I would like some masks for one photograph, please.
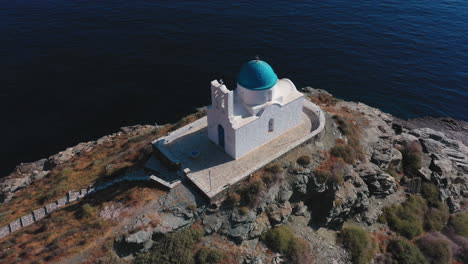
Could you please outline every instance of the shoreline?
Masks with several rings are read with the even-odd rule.
[[[466,145],[468,145],[468,121],[460,120],[449,117],[435,117],[429,116],[407,119],[402,119],[392,115],[396,123],[409,130],[419,128],[430,128],[444,133],[448,138],[460,141]],[[77,148],[84,144],[91,144],[94,142],[98,142],[101,138],[111,137],[126,130],[135,128],[153,126],[148,124],[137,124],[135,125],[120,127],[118,131],[101,137],[97,139],[88,141],[81,142],[75,145],[53,154],[48,157],[43,157],[37,160],[29,162],[22,162],[18,163],[12,168],[8,174],[4,175],[0,175],[0,181],[4,178],[8,177],[15,173],[18,169],[20,167],[24,165],[41,163],[44,160],[52,159],[59,154],[68,150]]]

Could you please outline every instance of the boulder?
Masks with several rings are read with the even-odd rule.
[[[427,181],[429,177],[431,181],[435,183],[439,187],[441,194],[441,198],[445,201],[451,212],[455,212],[460,210],[460,204],[463,203],[464,194],[468,192],[468,186],[465,184],[468,180],[468,174],[464,167],[468,165],[468,148],[462,142],[447,138],[444,133],[427,128],[420,128],[409,131],[410,134],[418,138],[422,145],[424,153],[430,158],[428,169],[424,167],[419,171],[418,176]]]
[[[398,149],[394,148],[392,148],[391,160],[389,166],[389,168],[392,168],[397,171],[400,172],[402,171],[402,158],[403,158],[402,154]]]
[[[254,211],[249,211],[248,213],[244,214],[237,208],[232,211],[231,215],[221,228],[220,233],[232,239],[235,243],[240,243],[252,236],[250,235],[251,231],[255,229],[255,228],[259,226],[255,224],[256,220],[256,215]]]
[[[278,203],[273,204],[266,208],[266,211],[269,219],[272,225],[278,225],[282,223],[290,216],[292,212],[292,208],[290,203],[287,201],[288,202],[277,204]]]
[[[417,171],[417,176],[423,180],[423,181],[430,182],[431,180],[432,175],[432,171],[429,169],[425,167],[423,167]]]
[[[368,187],[370,194],[380,197],[384,197],[394,192],[396,188],[396,182],[394,178],[389,174],[384,172],[376,165],[372,163],[360,163],[356,169],[359,175],[364,181]]]
[[[253,224],[251,229],[248,235],[248,238],[251,239],[258,238],[258,237],[269,229],[271,228],[271,226],[268,217],[265,213],[262,213],[256,220]]]
[[[202,223],[205,234],[206,235],[210,235],[218,231],[221,227],[223,222],[221,216],[220,216],[216,214],[211,214],[209,215],[205,215],[203,218]]]
[[[354,172],[348,178],[338,189],[335,193],[333,204],[331,209],[326,218],[326,224],[330,226],[339,226],[349,218],[354,215],[367,209],[369,202],[369,194],[368,187],[360,177]]]
[[[379,166],[382,170],[386,170],[391,162],[392,162],[392,150],[393,150],[391,141],[381,139],[374,144],[372,148],[373,151],[371,157],[371,162]]]

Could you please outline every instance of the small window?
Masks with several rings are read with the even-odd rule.
[[[268,132],[273,132],[274,130],[274,119],[270,119],[268,123]]]

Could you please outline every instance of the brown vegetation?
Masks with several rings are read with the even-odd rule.
[[[55,168],[46,176],[42,179],[36,181],[31,185],[17,193],[12,200],[0,205],[0,210],[2,214],[0,218],[0,226],[5,225],[14,220],[33,211],[41,206],[65,196],[68,191],[86,188],[98,181],[103,181],[110,180],[126,171],[129,167],[141,166],[151,152],[151,141],[175,129],[202,117],[207,113],[204,111],[200,111],[184,118],[174,125],[170,125],[160,126],[159,128],[142,130],[138,134],[130,136],[126,134],[117,135],[113,137],[108,141],[93,147],[89,152],[83,152],[67,161],[63,164]]]
[[[135,186],[130,184],[123,184],[118,187],[111,187],[103,191],[98,194],[94,194],[77,203],[71,204],[58,211],[54,212],[46,218],[7,237],[0,244],[0,249],[12,249],[0,251],[0,259],[6,263],[44,263],[54,261],[62,261],[64,257],[79,253],[93,248],[102,241],[111,236],[113,230],[118,227],[118,219],[113,218],[109,219],[105,219],[99,216],[99,212],[105,207],[114,203],[118,203],[125,208],[137,208],[150,200],[157,199],[164,193],[156,188],[151,188]],[[133,211],[127,210],[121,213],[120,217],[128,217]]]
[[[309,97],[313,103],[314,103],[321,106],[334,106],[339,100],[331,95],[330,94],[322,93],[321,93],[316,96],[309,96]]]
[[[280,226],[269,230],[263,234],[262,239],[266,245],[274,251],[281,253],[286,255],[290,261],[289,263],[295,263],[299,264],[306,263],[313,263],[314,258],[311,254],[311,249],[309,243],[303,239],[297,236],[295,236],[289,228],[285,226]]]
[[[338,158],[330,155],[326,155],[326,158],[314,172],[314,174],[318,182],[322,184],[325,183],[329,183],[339,185],[343,184],[343,178],[346,166],[347,166],[342,158]]]
[[[333,118],[337,123],[338,127],[341,132],[347,139],[346,143],[342,141],[338,140],[335,145],[330,151],[331,154],[336,157],[341,157],[345,162],[349,164],[353,164],[355,160],[359,160],[363,161],[365,156],[362,147],[360,143],[362,131],[355,121],[354,121],[345,115],[341,116],[336,114]]]
[[[229,207],[242,205],[243,206],[249,206],[252,208],[256,207],[261,200],[267,192],[270,187],[276,182],[282,180],[282,168],[277,164],[273,164],[264,168],[254,173],[246,180],[245,180],[228,193],[226,198],[223,204]]]

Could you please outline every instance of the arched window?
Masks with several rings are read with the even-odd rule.
[[[270,119],[268,123],[268,132],[273,132],[274,130],[274,119]]]

